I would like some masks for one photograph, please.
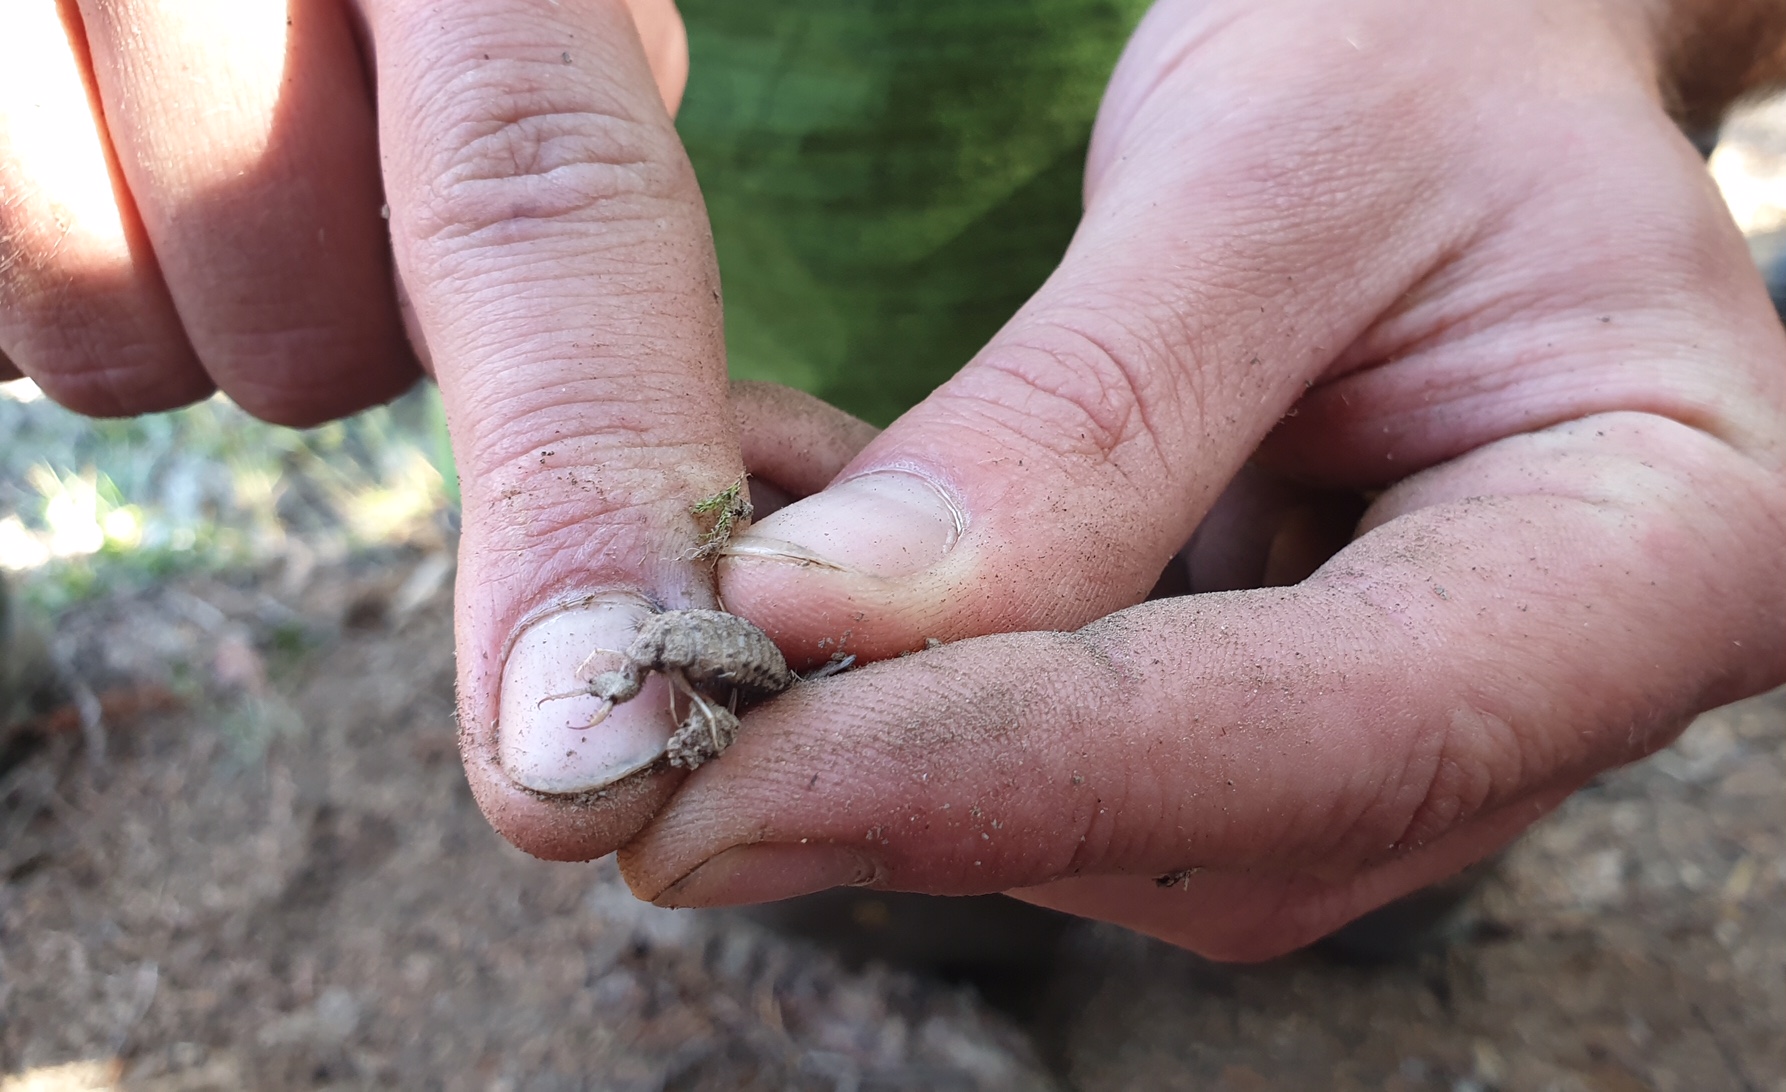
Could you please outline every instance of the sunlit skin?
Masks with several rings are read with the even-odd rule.
[[[180,405],[220,388],[269,421],[309,424],[387,399],[431,367],[446,401],[465,496],[457,623],[463,754],[474,793],[500,831],[531,853],[572,860],[615,850],[636,893],[672,906],[743,903],[849,882],[940,893],[999,892],[1126,925],[1222,959],[1286,951],[1499,848],[1595,773],[1666,745],[1696,712],[1786,680],[1786,338],[1705,169],[1668,114],[1679,56],[1714,56],[1727,23],[1749,83],[1766,78],[1767,12],[1742,4],[1538,0],[1436,6],[1419,0],[1161,0],[1134,37],[1106,96],[1086,174],[1086,218],[1057,274],[957,377],[881,435],[809,398],[726,383],[717,270],[699,191],[670,121],[688,68],[682,26],[668,0],[239,1],[216,23],[167,0],[0,14],[0,363],[81,412],[123,415]],[[612,590],[664,608],[725,606],[763,626],[802,669],[843,650],[878,664],[794,689],[747,715],[738,743],[691,775],[658,765],[600,795],[529,791],[506,774],[497,746],[505,664],[523,631],[568,601]],[[695,556],[690,507],[750,469],[763,498],[805,498],[735,537],[717,568]],[[1141,601],[1212,510],[1190,557],[1194,588],[1220,567],[1291,585]],[[1351,543],[1329,510],[1298,503],[1306,486],[1360,494],[1370,501]],[[572,689],[581,652],[540,696]]]

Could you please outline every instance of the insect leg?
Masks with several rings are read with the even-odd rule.
[[[801,681],[808,682],[824,678],[844,672],[854,666],[857,658],[855,654],[844,655],[840,654],[821,666],[804,675],[800,675],[796,673],[795,677]]]
[[[600,648],[594,648],[585,658],[573,674],[573,677],[581,677],[595,657],[602,654],[624,655],[623,650]]]
[[[713,706],[687,679],[685,674],[680,670],[669,670],[664,673],[670,680],[674,689],[680,690],[687,695],[698,710],[707,726],[716,753],[724,747],[719,735],[718,719]]]

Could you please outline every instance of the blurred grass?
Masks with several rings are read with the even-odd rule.
[[[51,613],[83,597],[193,569],[260,563],[285,555],[295,544],[321,558],[369,545],[438,539],[442,519],[457,507],[457,492],[437,389],[423,383],[395,402],[310,430],[290,430],[258,422],[220,396],[180,411],[119,420],[88,420],[41,399],[29,383],[0,386],[0,569],[9,570],[28,604]]]

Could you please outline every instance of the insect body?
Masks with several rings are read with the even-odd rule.
[[[725,686],[746,691],[749,697],[767,697],[787,689],[795,680],[778,648],[762,630],[741,617],[720,611],[693,609],[660,613],[648,618],[627,650],[628,661],[662,672],[681,672],[695,686]]]
[[[592,678],[587,691],[603,701],[587,727],[600,723],[615,706],[636,697],[650,672],[662,673],[673,688],[672,714],[677,693],[690,701],[690,711],[669,741],[665,752],[672,765],[693,769],[723,751],[735,737],[739,724],[735,709],[740,694],[749,699],[772,696],[790,687],[796,679],[779,650],[763,631],[742,618],[720,611],[694,609],[659,613],[646,619],[624,653],[626,661],[620,669]]]

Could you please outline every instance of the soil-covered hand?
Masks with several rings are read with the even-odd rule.
[[[762,521],[734,542],[720,572],[725,602],[768,629],[799,666],[844,650],[888,662],[790,691],[750,717],[734,750],[696,774],[621,860],[636,890],[667,905],[715,905],[787,896],[841,883],[956,894],[996,891],[1130,926],[1219,957],[1278,954],[1496,849],[1597,772],[1666,745],[1697,712],[1786,680],[1786,338],[1701,161],[1666,114],[1651,6],[1578,0],[1436,5],[1419,0],[1162,0],[1136,35],[1105,100],[1088,170],[1086,219],[1058,273],[961,374],[869,445],[825,492]],[[1369,505],[1348,544],[1295,585],[1141,601],[1249,459],[1252,473],[1362,495]],[[1246,518],[1280,509],[1229,494],[1242,535],[1293,559],[1302,531]]]
[[[545,856],[597,856],[637,829],[683,774],[665,769],[630,778],[624,807],[585,794],[657,756],[674,726],[663,701],[617,709],[600,734],[574,732],[596,703],[586,696],[552,697],[612,667],[648,609],[714,606],[711,562],[695,557],[704,528],[691,510],[750,470],[796,495],[817,490],[862,442],[827,449],[836,413],[810,399],[754,385],[728,401],[716,266],[702,200],[670,117],[688,66],[682,27],[670,0],[206,0],[43,3],[0,9],[0,379],[26,373],[62,404],[90,414],[129,414],[183,405],[220,387],[249,411],[276,422],[306,425],[387,399],[414,381],[425,359],[442,386],[463,486],[464,525],[457,597],[462,743],[477,798],[509,837]]]

